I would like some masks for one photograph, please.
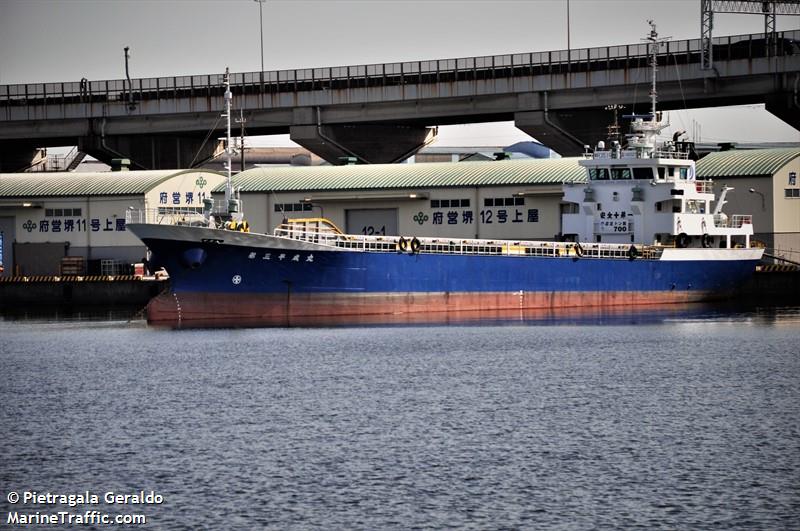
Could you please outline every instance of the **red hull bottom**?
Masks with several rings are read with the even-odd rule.
[[[150,301],[147,309],[148,323],[171,327],[301,326],[314,326],[344,324],[449,322],[485,319],[531,319],[547,317],[586,315],[594,313],[625,312],[633,307],[666,305],[708,301],[712,299],[711,294],[697,291],[671,291],[667,292],[602,292],[448,293],[292,294],[292,296],[271,294],[185,293],[166,292]]]

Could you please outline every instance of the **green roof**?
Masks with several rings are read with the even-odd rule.
[[[198,172],[221,174],[215,171],[191,169],[193,170],[164,170],[109,172],[77,173],[70,172],[46,173],[0,174],[0,197],[58,197],[81,196],[132,195],[144,194],[163,181],[183,173]]]
[[[427,188],[547,184],[560,184],[564,182],[583,182],[585,170],[579,166],[575,157],[558,159],[513,160],[482,162],[350,165],[346,166],[323,166],[256,168],[239,173],[233,179],[233,186],[244,192],[336,191],[353,190]],[[214,188],[214,192],[224,191],[224,185]]]
[[[579,166],[577,157],[556,159],[513,160],[482,162],[354,165],[346,166],[271,167],[254,168],[238,174],[233,179],[234,186],[246,192],[336,191],[353,190],[429,188],[551,184],[585,181],[585,170]],[[0,198],[134,195],[146,193],[163,181],[183,173],[200,172],[224,175],[217,171],[192,169],[143,171],[80,173],[0,174]],[[757,150],[734,150],[709,154],[697,163],[697,176],[703,178],[771,175],[795,158],[800,157],[800,147]],[[225,185],[215,187],[214,192],[223,192]]]
[[[800,146],[790,148],[781,148],[754,150],[735,150],[711,153],[697,162],[696,167],[697,176],[703,178],[731,177],[738,176],[756,176],[773,175],[782,167],[795,158],[800,157]]]

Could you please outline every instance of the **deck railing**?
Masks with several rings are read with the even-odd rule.
[[[385,236],[346,235],[329,231],[294,229],[283,226],[274,231],[275,236],[356,251],[365,252],[465,255],[486,255],[532,257],[574,257],[616,259],[631,259],[632,249],[636,249],[633,256],[652,259],[658,258],[663,250],[661,247],[625,244],[582,243],[562,242],[442,238]]]
[[[145,208],[137,209],[130,206],[126,212],[126,223],[135,223],[203,226],[207,225],[202,203],[195,207],[183,206],[172,207],[167,205],[154,208]],[[211,204],[211,212],[215,218],[215,223],[219,225],[222,217],[226,217],[228,204],[224,199],[216,199]],[[242,204],[240,200],[240,209]]]
[[[641,158],[636,149],[625,149],[618,152],[611,150],[597,150],[584,153],[584,159],[595,160]],[[648,156],[649,158],[670,159],[677,159],[686,160],[690,157],[688,152],[671,149],[660,149],[652,151]]]
[[[653,153],[653,158],[666,159],[678,159],[687,160],[689,157],[689,153],[680,151],[672,150],[655,150]]]
[[[168,225],[191,225],[202,226],[206,224],[203,214],[202,207],[193,207],[178,208],[163,207],[159,208],[135,209],[130,209],[126,211],[126,224],[134,223]]]
[[[231,88],[235,94],[273,94],[291,92],[412,85],[441,82],[494,80],[518,76],[550,75],[644,67],[649,56],[648,43],[565,50],[559,50],[487,56],[362,65],[295,69],[275,71],[234,73],[230,76]],[[126,102],[130,96],[133,101],[193,97],[222,97],[224,92],[223,73],[149,78],[103,80],[88,80],[27,84],[0,85],[0,106],[44,104]],[[770,56],[763,43],[765,37],[762,33],[713,37],[714,57],[718,60],[748,59]],[[663,67],[700,62],[702,46],[701,38],[666,42],[658,54],[658,64]],[[777,32],[776,56],[796,54],[800,30]],[[0,120],[7,119],[0,112]]]
[[[752,225],[752,215],[733,215],[728,217],[723,214],[714,214],[714,226],[721,228],[740,228],[745,225]]]

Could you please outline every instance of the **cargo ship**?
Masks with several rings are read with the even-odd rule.
[[[128,211],[127,227],[150,248],[152,266],[165,268],[171,281],[169,289],[148,303],[148,322],[170,326],[252,326],[324,321],[331,318],[463,312],[491,315],[542,309],[625,307],[710,301],[728,297],[751,276],[764,251],[751,245],[752,217],[723,214],[727,186],[716,196],[711,180],[696,180],[692,144],[678,140],[659,142],[659,134],[666,126],[656,108],[656,50],[659,40],[651,22],[650,42],[652,70],[651,113],[631,116],[631,131],[623,145],[617,140],[588,149],[580,163],[586,170],[586,184],[564,184],[563,241],[534,241],[455,239],[414,236],[375,236],[346,234],[324,218],[287,219],[269,235],[250,232],[231,180],[230,104],[232,97],[226,75],[225,99],[228,122],[228,177],[222,209],[207,198],[201,213],[181,219],[179,223],[165,222],[170,216]]]

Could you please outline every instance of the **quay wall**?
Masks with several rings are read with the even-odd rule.
[[[792,266],[762,266],[762,270],[755,272],[748,282],[744,283],[736,293],[735,300],[743,302],[754,302],[767,305],[776,304],[781,305],[785,304],[800,305],[800,269]]]
[[[95,307],[144,306],[167,286],[168,280],[157,280],[129,278],[108,280],[56,280],[57,277],[13,277],[0,281],[0,309],[9,310],[31,307],[64,306],[91,306]]]

